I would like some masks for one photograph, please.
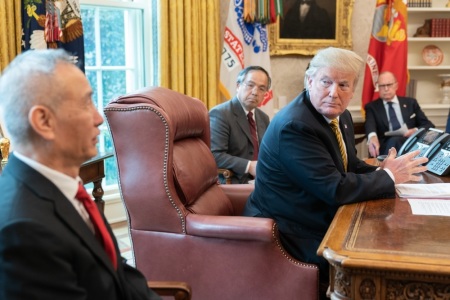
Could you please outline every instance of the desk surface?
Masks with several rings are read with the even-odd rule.
[[[386,292],[386,287],[383,283],[394,274],[411,274],[416,273],[415,281],[427,274],[429,283],[440,276],[442,280],[449,282],[450,276],[450,236],[447,232],[450,228],[450,217],[413,215],[406,199],[397,198],[393,199],[375,200],[342,206],[338,211],[328,231],[319,248],[318,253],[327,259],[332,267],[332,276],[347,274],[350,286],[358,281],[353,276],[357,272],[362,272],[367,278],[371,274],[380,279],[373,281],[377,287],[378,294]],[[439,177],[429,173],[424,173],[422,183],[450,183],[450,177]],[[345,291],[344,285],[340,281],[338,289],[339,299],[360,299],[354,292],[358,289]],[[384,299],[385,294],[380,298],[376,297],[372,299]],[[337,283],[337,278],[333,278]]]

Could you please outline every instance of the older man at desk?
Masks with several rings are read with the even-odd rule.
[[[250,216],[274,218],[278,225],[282,244],[290,254],[301,261],[318,264],[320,273],[321,299],[326,299],[325,292],[329,284],[328,263],[324,258],[318,256],[316,252],[334,216],[341,205],[375,199],[392,197],[395,193],[394,184],[420,179],[417,173],[427,170],[422,164],[427,162],[427,158],[414,158],[420,151],[415,151],[396,158],[396,149],[391,149],[388,156],[379,168],[368,165],[357,158],[354,139],[353,122],[347,107],[353,96],[364,61],[352,51],[335,48],[326,48],[317,53],[306,72],[307,86],[287,107],[275,115],[268,128],[261,145],[254,192],[250,196],[247,202],[244,214]]]

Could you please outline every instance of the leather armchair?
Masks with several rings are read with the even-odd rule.
[[[318,299],[318,268],[314,265],[303,263],[292,258],[281,245],[276,224],[272,219],[241,216],[247,197],[253,189],[253,185],[221,185],[217,183],[217,166],[210,150],[210,135],[208,110],[201,101],[161,87],[143,89],[115,99],[104,110],[113,140],[118,168],[119,186],[127,213],[136,265],[149,280],[184,281],[192,287],[192,299]]]

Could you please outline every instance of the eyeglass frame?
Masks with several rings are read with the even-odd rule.
[[[261,94],[264,94],[268,92],[269,91],[268,87],[264,86],[259,86],[252,82],[248,83],[249,82],[242,82],[241,84],[243,85],[244,89],[253,91],[255,87],[257,88],[257,92]]]
[[[393,87],[394,85],[398,83],[399,82],[392,82],[394,83],[385,84],[381,84],[383,85],[378,84],[378,88],[379,90],[384,89],[389,89]]]

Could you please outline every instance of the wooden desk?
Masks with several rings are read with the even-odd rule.
[[[105,176],[104,169],[104,160],[108,158],[113,156],[113,153],[104,153],[98,155],[82,164],[79,175],[82,180],[84,184],[93,183],[94,187],[93,186],[92,194],[94,198],[97,205],[101,211],[104,211],[104,201],[102,198],[104,194],[104,191],[102,187],[102,180]],[[2,170],[0,165],[0,175]]]
[[[450,217],[412,215],[409,203],[404,199],[395,198],[382,200],[371,201],[342,206],[338,211],[331,225],[318,250],[318,254],[326,258],[330,264],[330,277],[331,299],[438,299],[450,299]],[[443,178],[425,172],[422,183],[450,182],[450,177]]]

